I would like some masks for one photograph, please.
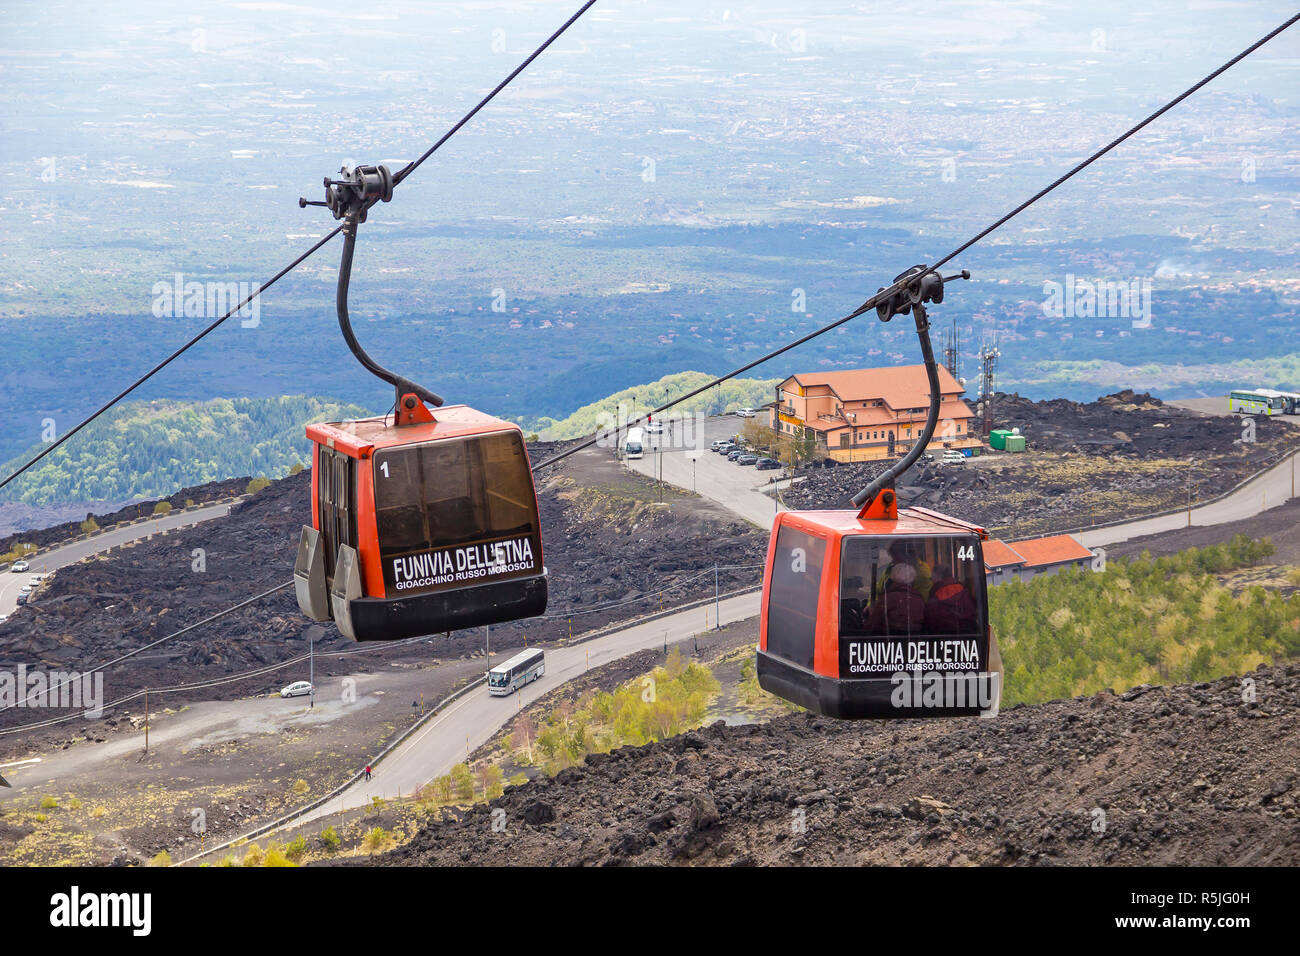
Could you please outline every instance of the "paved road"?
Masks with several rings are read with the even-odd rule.
[[[231,506],[228,502],[186,511],[175,511],[148,521],[112,529],[80,541],[75,541],[48,551],[30,560],[31,568],[26,572],[0,572],[0,616],[11,616],[17,608],[16,601],[20,588],[28,583],[32,574],[53,572],[93,555],[147,536],[228,515]]]
[[[1074,535],[1086,547],[1093,548],[1121,542],[1137,537],[1181,529],[1191,526],[1207,526],[1240,521],[1295,498],[1298,478],[1296,458],[1294,454],[1233,494],[1220,501],[1193,507],[1187,512],[1133,521],[1120,525],[1081,532]]]
[[[686,639],[705,630],[705,607],[684,611],[618,631],[581,644],[547,649],[545,675],[512,697],[492,697],[484,686],[474,689],[423,726],[377,766],[370,782],[360,782],[335,799],[290,824],[295,827],[346,809],[367,806],[375,796],[387,799],[410,794],[436,777],[443,775],[486,741],[526,705],[590,668],[600,667],[634,652]],[[724,599],[719,606],[723,625],[755,616],[761,604],[758,592]],[[713,607],[708,607],[708,621],[713,624]]]
[[[739,431],[744,420],[734,416],[709,417],[704,421],[702,448],[683,448],[676,433],[669,431],[662,435],[646,435],[648,451],[644,458],[627,463],[635,470],[642,474],[697,493],[718,503],[764,529],[770,529],[776,509],[775,500],[762,492],[780,471],[756,471],[753,466],[740,466],[709,450],[709,444],[716,439],[731,437]]]

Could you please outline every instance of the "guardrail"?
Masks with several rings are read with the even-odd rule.
[[[130,526],[163,519],[176,514],[182,514],[226,504],[231,506],[250,497],[250,495],[243,494],[175,508],[163,513],[155,513],[121,521],[94,531],[80,534],[41,546],[20,556],[18,560],[31,560],[74,543],[89,540]],[[0,565],[1,571],[9,565]]]
[[[245,833],[172,864],[176,866],[188,864],[243,843],[280,830],[340,796],[362,778],[362,772],[357,772],[323,796],[274,820],[256,827]],[[761,590],[761,585],[704,598],[618,624],[603,627],[559,643],[565,646],[574,646],[614,633],[697,608],[708,604]],[[370,761],[370,766],[376,767],[408,738],[461,697],[485,683],[486,677],[480,676],[442,699],[428,712],[418,718]]]
[[[1179,514],[1183,514],[1221,502],[1243,491],[1251,484],[1265,477],[1282,466],[1290,458],[1294,467],[1296,458],[1300,456],[1300,450],[1290,450],[1274,455],[1270,462],[1244,479],[1234,487],[1211,498],[1192,502],[1188,505],[1155,512],[1077,527],[1054,533],[1063,534],[1079,534],[1101,529],[1112,528]]]

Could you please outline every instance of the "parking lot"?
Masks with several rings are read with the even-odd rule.
[[[740,466],[709,450],[713,440],[732,438],[740,430],[745,420],[733,415],[695,418],[688,422],[666,420],[663,434],[646,433],[646,451],[644,457],[627,463],[631,468],[644,475],[699,494],[713,500],[759,527],[769,528],[779,505],[765,493],[784,472],[780,470],[757,471],[754,466]]]

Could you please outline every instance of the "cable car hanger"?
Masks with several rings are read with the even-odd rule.
[[[336,306],[340,329],[349,348],[364,368],[396,388],[396,425],[430,420],[427,410],[419,411],[419,403],[440,407],[445,402],[441,396],[383,367],[366,352],[357,339],[351,325],[348,304],[348,294],[358,227],[366,221],[369,209],[376,203],[391,201],[397,180],[385,165],[342,167],[337,179],[323,178],[327,198],[323,201],[312,201],[299,197],[299,207],[320,206],[328,208],[336,219],[342,220],[343,247],[341,254],[336,294]]]
[[[927,375],[930,399],[926,423],[922,433],[907,454],[851,499],[853,504],[862,507],[860,517],[865,517],[879,493],[888,489],[892,493],[896,479],[906,472],[925,451],[937,424],[942,399],[937,367],[929,334],[928,312],[925,307],[926,302],[943,303],[945,283],[956,279],[968,280],[971,274],[966,270],[943,278],[926,265],[916,265],[895,278],[893,286],[903,285],[899,290],[883,297],[876,304],[877,315],[882,322],[889,322],[894,316],[912,313]],[[877,294],[887,292],[883,286]]]

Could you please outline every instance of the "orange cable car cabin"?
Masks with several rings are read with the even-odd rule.
[[[350,323],[348,296],[357,232],[374,203],[391,201],[396,178],[385,166],[343,167],[338,178],[325,178],[326,198],[321,204],[299,199],[300,206],[324,205],[342,222],[343,244],[336,291],[338,322],[346,344],[364,368],[395,388],[393,412],[381,418],[309,425],[305,431],[312,444],[312,524],[302,528],[294,572],[296,597],[303,613],[317,621],[335,620],[341,633],[358,641],[401,639],[508,621],[543,614],[548,594],[536,493],[522,433],[516,425],[461,405],[444,406],[442,397],[381,366],[359,345]]]
[[[1003,670],[997,645],[987,621],[987,600],[981,543],[988,535],[977,526],[920,507],[897,510],[891,489],[884,491],[867,517],[854,510],[782,512],[774,520],[765,570],[756,670],[762,688],[819,714],[837,718],[946,717],[996,713]]]
[[[301,609],[314,620],[334,619],[343,634],[357,640],[389,640],[491,624],[544,613],[548,598],[536,496],[526,449],[519,427],[460,404],[430,412],[416,399],[415,414],[423,420],[398,425],[393,417],[307,426],[307,436],[312,442],[312,528],[304,527],[295,568],[295,584]]]

